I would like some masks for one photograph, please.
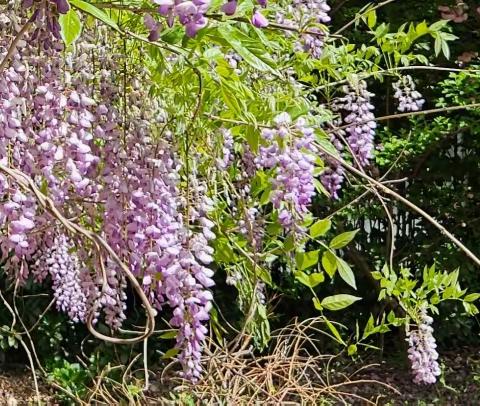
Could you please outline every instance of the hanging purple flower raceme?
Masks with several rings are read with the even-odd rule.
[[[80,87],[75,90],[67,89],[63,80],[63,58],[56,50],[63,49],[63,44],[49,31],[44,31],[42,41],[49,40],[49,46],[42,49],[35,44],[40,40],[36,28],[33,34],[26,33],[24,41],[20,42],[9,66],[0,74],[0,158],[3,164],[18,168],[34,180],[41,189],[47,188],[49,196],[55,204],[62,205],[68,200],[68,195],[74,191],[77,196],[88,198],[96,191],[85,177],[90,167],[99,159],[91,154],[92,136],[91,131],[93,116],[91,112],[93,101],[89,96],[88,86]],[[1,176],[0,181],[2,200],[0,207],[0,224],[8,230],[0,238],[2,253],[6,258],[6,269],[15,272],[22,268],[22,280],[29,275],[27,262],[42,244],[42,233],[34,232],[37,227],[46,230],[51,220],[48,215],[37,210],[35,198],[28,192],[21,191],[16,184]],[[75,215],[78,209],[74,199],[70,199],[67,211]],[[9,42],[0,40],[0,53],[4,54]],[[50,3],[34,3],[40,9],[51,7]],[[10,37],[2,34],[2,39]]]
[[[287,113],[282,113],[275,118],[275,128],[262,129],[262,138],[265,144],[260,147],[256,162],[259,168],[272,170],[271,186],[272,190],[270,198],[274,208],[278,210],[278,218],[283,227],[289,230],[302,230],[301,223],[308,212],[308,208],[315,193],[314,178],[314,149],[313,145],[314,137],[313,129],[307,125],[304,119],[300,117],[294,124]]]
[[[327,167],[321,175],[321,181],[326,190],[328,191],[332,199],[339,199],[339,194],[338,194],[341,189],[344,180],[345,172],[342,166],[337,163],[332,159],[324,158]]]
[[[179,333],[177,337],[177,347],[181,350],[178,357],[183,367],[182,377],[195,382],[201,374],[201,359],[202,345],[208,331],[204,324],[208,321],[213,298],[211,292],[207,289],[215,285],[212,279],[213,271],[204,266],[213,262],[213,249],[208,243],[216,237],[212,230],[215,224],[208,217],[208,213],[213,207],[213,203],[206,195],[206,186],[198,181],[198,177],[192,174],[190,178],[192,194],[190,202],[192,205],[188,212],[189,227],[183,229],[181,245],[177,261],[171,265],[167,273],[168,278],[165,282],[166,288],[165,292],[170,305],[174,308],[174,316],[171,320],[171,324],[179,329]]]
[[[437,345],[433,333],[433,329],[431,325],[434,319],[427,314],[426,309],[422,308],[419,315],[419,322],[417,330],[409,331],[407,340],[409,344],[408,357],[411,363],[412,371],[414,375],[413,381],[417,384],[434,384],[441,372],[438,362],[438,353],[436,350]]]
[[[67,313],[71,320],[75,322],[85,321],[87,313],[87,297],[83,288],[81,275],[85,270],[78,257],[73,250],[73,245],[65,235],[61,234],[54,237],[53,241],[50,246],[45,246],[42,250],[41,255],[35,263],[36,273],[45,275],[48,273],[51,277],[57,309]]]
[[[231,165],[235,167],[233,185],[235,192],[228,196],[229,204],[231,211],[230,216],[236,219],[240,234],[247,239],[253,249],[257,252],[261,249],[262,242],[265,232],[258,201],[252,198],[251,189],[251,179],[255,176],[257,169],[256,158],[250,148],[248,143],[243,143],[239,152],[239,159],[234,160],[232,154],[231,161]]]
[[[292,27],[307,27],[306,32],[302,32],[295,44],[295,52],[307,52],[312,58],[319,59],[323,53],[325,31],[316,26],[308,27],[311,24],[326,24],[331,21],[329,14],[330,8],[325,0],[295,0],[282,11],[277,13],[276,20],[280,24]]]
[[[323,52],[324,42],[323,38],[325,34],[319,29],[315,27],[309,29],[309,33],[302,33],[300,40],[296,42],[295,49],[296,52],[302,51],[310,54],[312,58],[318,59],[322,56]]]
[[[345,96],[334,99],[332,106],[333,111],[341,114],[342,119],[345,126],[346,140],[352,153],[353,153],[357,162],[363,167],[367,166],[373,157],[375,129],[376,127],[375,117],[373,113],[374,107],[370,102],[371,97],[375,95],[368,91],[366,82],[362,80],[355,84],[351,84],[342,88]]]
[[[330,8],[327,3],[327,0],[293,0],[294,13],[297,20],[302,20],[303,22],[307,22],[313,20],[318,23],[329,23],[331,20],[329,14]]]
[[[245,207],[241,214],[239,224],[238,222],[240,232],[250,243],[253,249],[257,252],[261,249],[262,241],[265,233],[264,226],[260,213],[259,209],[256,207]],[[245,199],[245,200],[249,206],[256,206],[252,199]]]
[[[234,140],[230,130],[225,128],[221,128],[220,133],[222,137],[222,149],[221,147],[222,156],[216,160],[216,165],[219,170],[226,170],[230,166],[233,161],[233,156]]]
[[[338,199],[345,175],[345,170],[339,163],[332,158],[322,153],[319,153],[325,164],[325,169],[320,176],[320,180],[332,199]],[[346,138],[347,133],[344,129],[340,129],[342,122],[340,118],[333,119],[332,126],[336,129],[331,132],[330,140],[338,152],[340,157],[345,148],[341,140]]]
[[[397,111],[404,112],[410,112],[417,111],[421,110],[425,101],[422,96],[415,88],[415,83],[410,75],[407,75],[400,77],[398,81],[393,83],[392,86],[395,91],[394,96],[398,103]]]
[[[102,67],[100,84],[101,100],[98,105],[96,113],[98,125],[95,129],[96,136],[103,141],[101,150],[103,166],[101,176],[105,184],[99,193],[99,200],[105,201],[105,223],[103,230],[105,238],[139,279],[144,290],[151,303],[160,310],[166,305],[173,309],[171,325],[178,328],[177,346],[180,351],[178,358],[183,366],[183,376],[187,379],[196,380],[201,372],[200,361],[202,344],[207,332],[205,325],[211,305],[212,296],[208,289],[213,285],[213,272],[205,266],[213,261],[213,251],[208,242],[215,238],[208,215],[211,206],[206,196],[190,199],[188,206],[179,188],[181,166],[172,147],[167,140],[153,141],[150,132],[151,123],[157,119],[161,109],[153,104],[148,105],[147,89],[134,80],[127,98],[130,114],[121,121],[122,113],[114,107],[121,104],[123,90],[116,86],[114,81],[108,79],[116,75],[118,70],[115,61],[107,59],[111,52],[100,49],[99,62]],[[115,276],[122,273],[114,263],[107,264],[108,271]],[[207,192],[201,184],[189,188],[203,195]],[[189,219],[184,218],[183,213],[187,205],[189,209]],[[112,320],[121,322],[121,313],[117,311],[117,317]],[[112,310],[121,309],[118,301]]]

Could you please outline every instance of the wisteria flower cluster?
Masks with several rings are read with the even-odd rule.
[[[277,22],[288,26],[307,27],[306,32],[301,33],[299,38],[295,45],[296,52],[306,52],[316,59],[320,58],[323,53],[325,31],[315,26],[309,27],[311,23],[321,24],[325,24],[331,21],[329,14],[330,8],[326,0],[294,0],[292,3],[287,5],[284,10],[277,14]]]
[[[345,155],[346,150],[353,154],[354,162],[363,167],[367,166],[373,157],[375,129],[376,127],[375,117],[373,113],[374,106],[370,103],[371,97],[375,95],[368,91],[366,82],[362,80],[342,87],[342,91],[346,96],[337,97],[333,99],[331,109],[339,115],[331,124],[331,141],[341,155]],[[341,165],[332,158],[322,155],[326,165],[326,169],[321,173],[321,181],[323,185],[333,199],[337,199],[343,183],[345,172]]]
[[[438,362],[438,353],[436,350],[437,345],[433,333],[433,329],[431,325],[433,322],[433,318],[429,316],[424,308],[420,309],[418,329],[409,332],[407,340],[409,344],[408,354],[414,376],[414,382],[418,384],[434,384],[441,372]]]
[[[304,118],[299,118],[293,123],[289,113],[281,113],[274,119],[275,127],[263,129],[261,135],[265,145],[260,146],[256,163],[259,168],[272,170],[271,186],[272,190],[270,198],[274,208],[278,210],[278,218],[283,227],[288,230],[301,229],[301,223],[308,211],[308,207],[315,193],[314,178],[314,133],[313,128],[309,127]]]
[[[341,190],[345,175],[345,171],[342,166],[333,160],[327,157],[323,157],[326,164],[326,168],[321,175],[321,181],[323,185],[329,194],[332,199],[338,199],[340,190]]]
[[[367,83],[361,79],[355,84],[351,84],[343,87],[342,90],[345,96],[335,98],[332,104],[332,110],[341,114],[345,129],[346,139],[349,148],[353,154],[356,161],[363,167],[368,165],[373,156],[375,130],[376,126],[375,117],[373,112],[374,108],[370,101],[373,94],[367,90]]]
[[[74,322],[85,321],[87,310],[87,296],[85,287],[82,282],[83,266],[80,260],[74,251],[74,246],[65,235],[61,234],[55,236],[51,245],[46,243],[42,250],[38,252],[39,256],[33,267],[37,276],[37,280],[50,275],[54,292],[57,308],[66,313]]]
[[[421,110],[425,101],[420,93],[416,90],[414,81],[410,75],[406,75],[401,77],[398,81],[392,84],[394,91],[395,89],[394,97],[398,102],[398,111],[403,112],[408,112],[417,111]]]
[[[226,170],[230,166],[233,161],[233,157],[234,139],[230,130],[226,128],[221,128],[220,131],[222,138],[222,146],[221,151],[222,153],[220,158],[217,158],[216,164],[218,169],[222,170]]]
[[[25,41],[20,41],[9,67],[0,73],[0,163],[20,169],[44,190],[65,217],[82,217],[94,230],[101,226],[101,235],[140,281],[151,303],[159,310],[168,305],[173,309],[172,326],[178,328],[177,345],[184,378],[192,380],[199,378],[201,348],[207,332],[205,324],[209,317],[212,298],[209,288],[213,285],[213,272],[205,266],[213,261],[213,250],[208,243],[215,238],[214,223],[207,218],[212,206],[205,188],[197,187],[198,196],[187,204],[179,187],[181,166],[175,148],[167,139],[155,140],[150,129],[164,113],[157,101],[148,101],[147,88],[134,79],[126,100],[117,79],[120,73],[119,60],[113,58],[107,28],[98,26],[94,38],[102,38],[98,46],[92,45],[94,33],[84,32],[84,39],[65,55],[58,53],[63,47],[54,30],[42,31],[42,40],[52,45],[39,50],[37,32],[26,34]],[[50,276],[58,308],[67,313],[73,321],[86,321],[93,311],[94,323],[104,314],[104,321],[113,328],[119,328],[126,317],[126,281],[122,269],[109,258],[90,267],[83,265],[91,262],[91,249],[86,245],[75,245],[64,235],[55,231],[60,227],[49,214],[40,210],[33,195],[2,175],[0,179],[0,226],[2,230],[0,242],[5,268],[12,276],[23,282],[31,275],[39,282]],[[36,10],[57,17],[61,9],[57,2],[35,2]],[[0,58],[5,57],[11,35],[3,25],[0,32]],[[18,10],[14,8],[5,16],[16,23]],[[190,214],[185,216],[185,207],[190,207]],[[102,223],[97,217],[102,212]]]
[[[157,12],[166,18],[168,27],[172,27],[177,19],[185,28],[186,35],[190,37],[194,37],[200,29],[205,28],[208,22],[207,12],[211,4],[211,0],[152,0],[154,4],[158,5]],[[145,26],[149,31],[149,40],[156,41],[163,26],[151,15],[147,14],[144,19]],[[270,24],[266,18],[257,7],[255,7],[251,19],[251,23],[258,28],[264,28]],[[234,15],[237,9],[237,0],[229,0],[221,6],[221,10],[225,15],[230,16]],[[268,1],[264,0],[258,0],[257,3],[262,7],[266,7]]]

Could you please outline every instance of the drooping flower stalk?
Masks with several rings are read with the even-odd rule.
[[[438,353],[436,349],[437,345],[433,333],[433,328],[431,325],[434,319],[428,315],[426,309],[422,308],[419,314],[419,319],[417,329],[409,332],[407,340],[409,344],[408,357],[411,363],[412,371],[414,375],[413,381],[417,384],[434,384],[441,372],[438,362]]]
[[[318,59],[323,55],[324,39],[326,32],[311,24],[328,24],[331,20],[329,14],[330,8],[325,0],[294,0],[292,3],[287,5],[282,12],[278,12],[276,18],[278,23],[284,25],[294,27],[309,28],[305,32],[301,32],[298,39],[295,44],[295,51],[308,53],[313,58]]]
[[[367,166],[373,157],[375,129],[376,127],[375,117],[373,112],[374,108],[370,101],[371,97],[375,95],[367,90],[367,83],[361,79],[355,84],[351,84],[343,87],[342,90],[346,95],[335,99],[332,104],[332,110],[340,114],[345,127],[346,139],[350,149],[355,156],[355,160],[363,167]]]
[[[274,208],[278,210],[278,218],[283,227],[288,230],[302,229],[301,224],[308,212],[308,207],[315,192],[314,181],[313,129],[307,125],[303,118],[299,118],[294,124],[287,113],[282,113],[275,118],[275,128],[269,129],[263,129],[261,134],[265,145],[261,145],[256,162],[259,168],[272,170],[271,184],[272,190],[270,198]]]
[[[414,81],[410,75],[407,75],[400,77],[398,81],[393,83],[392,86],[395,91],[394,98],[398,101],[398,105],[397,109],[401,112],[406,112],[417,111],[421,110],[423,105],[425,101],[420,93],[416,90]]]
[[[73,245],[65,235],[61,234],[54,237],[53,243],[44,247],[40,256],[37,260],[34,266],[37,273],[45,275],[48,273],[51,277],[56,305],[58,309],[68,314],[71,320],[75,322],[84,322],[87,314],[87,298],[86,293],[82,285],[82,279],[81,275],[85,270],[78,257],[73,250]]]

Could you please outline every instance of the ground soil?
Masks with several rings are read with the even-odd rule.
[[[0,405],[5,406],[19,406],[36,405],[35,398],[35,388],[33,378],[31,373],[28,369],[18,365],[13,366],[3,364],[5,365],[0,365]],[[59,404],[54,399],[54,391],[40,381],[39,383],[39,390],[42,402],[47,405],[55,406]]]
[[[377,360],[377,364],[359,371],[352,379],[361,379],[376,380],[387,384],[398,390],[398,394],[391,391],[379,389],[376,385],[363,385],[357,388],[358,392],[381,405],[413,405],[424,406],[428,405],[457,406],[480,406],[480,348],[461,348],[454,351],[448,352],[442,351],[440,361],[443,373],[436,385],[421,386],[413,384],[409,365],[403,361],[395,360]]]
[[[359,394],[382,406],[405,405],[425,406],[429,405],[454,406],[480,406],[480,348],[461,348],[454,351],[441,353],[441,362],[443,370],[443,375],[437,384],[429,386],[419,386],[412,383],[408,365],[399,360],[370,360],[363,365],[355,364],[348,365],[338,364],[334,368],[342,372],[336,377],[340,380],[347,375],[353,380],[373,380],[387,384],[399,391],[398,395],[391,390],[383,389],[380,385],[364,384],[349,388],[349,391]],[[15,406],[34,405],[35,391],[32,376],[28,369],[20,366],[0,366],[0,405]],[[44,383],[39,382],[41,396],[44,404],[51,406],[60,405],[55,399],[53,389]],[[351,398],[351,405],[362,405],[366,403]],[[373,365],[366,367],[371,361],[376,361]]]

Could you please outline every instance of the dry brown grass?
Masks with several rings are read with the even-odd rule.
[[[367,388],[371,394],[371,385],[377,385],[379,390],[397,392],[393,387],[375,380],[353,380],[355,372],[348,374],[332,373],[331,366],[337,356],[322,353],[320,346],[320,338],[324,333],[324,321],[318,317],[301,322],[295,322],[289,326],[273,333],[272,341],[268,355],[255,355],[251,349],[247,349],[248,338],[241,346],[238,339],[235,346],[220,346],[211,339],[204,354],[205,374],[200,382],[194,386],[184,386],[176,389],[187,391],[202,404],[229,405],[256,405],[262,403],[273,405],[369,404],[378,404],[378,399],[372,400],[361,395],[362,387]]]

